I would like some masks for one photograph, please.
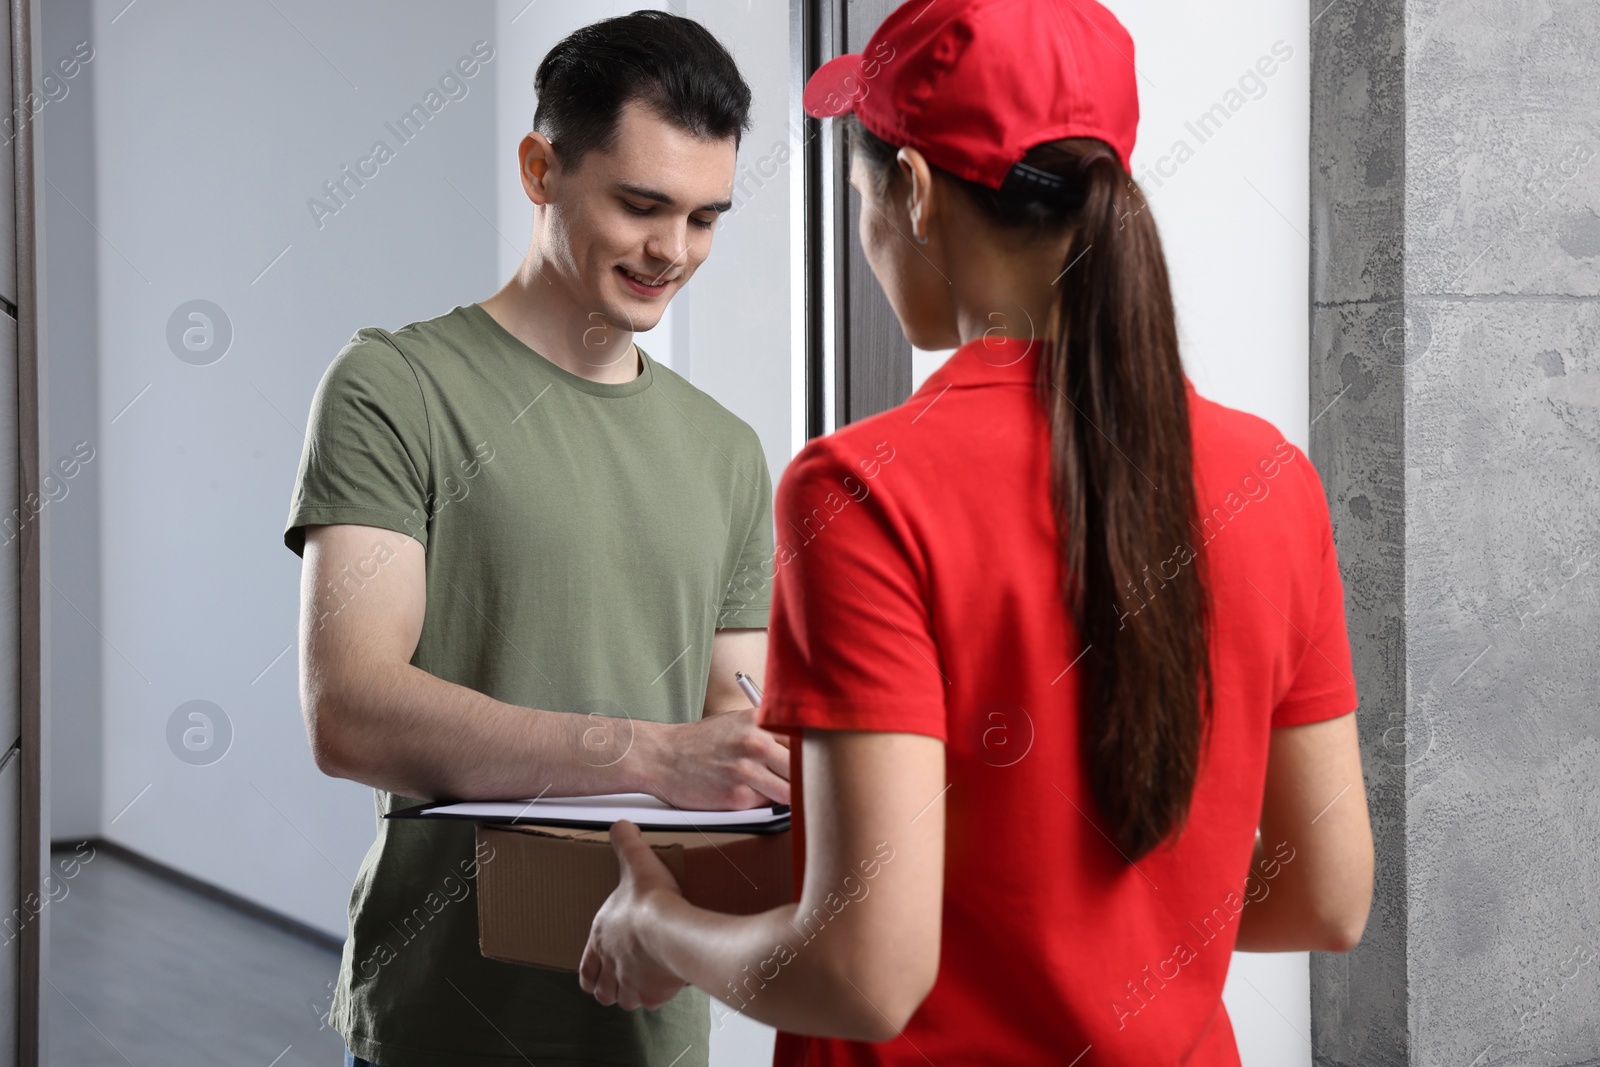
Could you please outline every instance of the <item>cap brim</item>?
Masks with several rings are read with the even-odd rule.
[[[802,102],[807,114],[817,118],[836,117],[850,112],[867,91],[865,79],[861,75],[860,54],[845,54],[833,58],[818,68],[807,81],[804,88]]]

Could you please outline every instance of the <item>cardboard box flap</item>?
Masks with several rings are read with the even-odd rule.
[[[480,951],[491,958],[576,972],[594,915],[619,882],[620,870],[606,830],[481,824],[477,828],[479,850],[478,891]],[[789,831],[773,834],[683,831],[646,831],[643,836],[677,879],[687,899],[698,906],[729,914],[753,914],[792,901],[792,842]]]

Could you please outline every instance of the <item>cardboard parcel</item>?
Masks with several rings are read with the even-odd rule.
[[[672,872],[691,904],[727,914],[753,914],[793,901],[792,844],[787,807],[777,806],[740,812],[696,812],[676,810],[645,794],[619,794],[595,797],[424,805],[391,813],[389,817],[473,819],[476,823],[479,938],[482,955],[503,961],[576,972],[594,916],[621,879],[619,865],[609,841],[609,824],[624,817],[640,826],[646,841]]]

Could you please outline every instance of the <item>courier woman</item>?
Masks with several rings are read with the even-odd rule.
[[[1357,702],[1326,497],[1309,459],[1267,422],[1200,397],[1182,371],[1168,278],[1154,220],[1128,170],[1138,117],[1132,39],[1113,16],[1091,0],[913,0],[892,13],[860,54],[836,58],[813,75],[804,99],[812,115],[849,117],[864,253],[912,345],[958,350],[901,406],[809,443],[786,470],[776,498],[778,542],[762,724],[795,735],[796,838],[803,869],[797,904],[742,918],[694,909],[629,823],[612,831],[625,875],[593,926],[579,982],[603,1002],[647,1009],[692,982],[727,1007],[778,1027],[778,1064],[1238,1064],[1222,989],[1232,950],[1348,950],[1359,941],[1371,902],[1372,846],[1353,715]]]

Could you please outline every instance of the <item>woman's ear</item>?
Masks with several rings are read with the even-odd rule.
[[[554,178],[559,169],[552,144],[541,132],[530,131],[522,140],[519,146],[519,161],[522,184],[530,200],[536,205],[544,206],[552,200]]]
[[[929,164],[917,148],[903,147],[897,151],[896,163],[909,191],[906,203],[912,237],[920,244],[926,244],[929,238],[929,226],[937,211],[937,197]]]

